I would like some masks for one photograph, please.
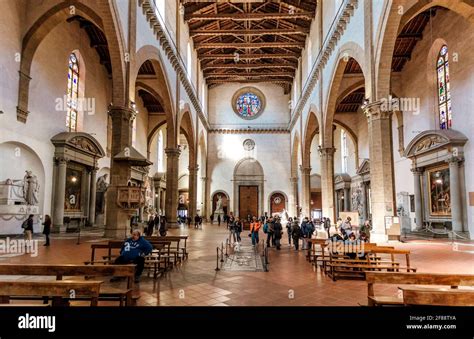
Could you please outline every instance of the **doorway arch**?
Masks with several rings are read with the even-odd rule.
[[[240,160],[236,165],[234,169],[234,179],[233,183],[234,197],[234,211],[236,215],[242,218],[247,216],[247,212],[245,215],[240,215],[241,208],[254,212],[250,214],[263,215],[264,201],[264,173],[263,168],[259,162],[254,158],[248,157]],[[249,202],[245,200],[241,200],[241,192],[245,191],[252,196],[256,195],[256,200]],[[243,206],[248,203],[248,205]]]

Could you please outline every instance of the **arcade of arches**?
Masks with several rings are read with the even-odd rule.
[[[340,217],[352,216],[353,226],[372,221],[371,241],[383,243],[405,238],[422,242],[428,237],[453,237],[467,243],[474,238],[474,129],[472,114],[474,79],[474,7],[471,0],[363,0],[240,1],[224,2],[125,0],[16,1],[7,0],[0,3],[0,75],[0,236],[19,235],[25,214],[34,214],[34,232],[39,240],[45,215],[51,215],[53,239],[69,244],[60,237],[79,228],[110,239],[127,237],[132,222],[145,225],[150,215],[165,215],[171,233],[183,232],[179,217],[201,215],[208,231],[219,227],[214,222],[218,205],[237,216],[276,214],[288,217],[330,218],[333,224]],[[207,237],[190,234],[193,250],[200,251],[200,240],[213,250],[228,234],[222,228]],[[433,247],[416,248],[415,252],[431,254]],[[462,257],[450,252],[456,263]]]

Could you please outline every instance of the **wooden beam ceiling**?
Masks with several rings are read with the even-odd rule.
[[[275,81],[280,84],[284,84],[286,91],[290,89],[298,64],[297,59],[301,57],[302,50],[305,46],[306,38],[309,33],[312,19],[315,17],[317,0],[235,1],[220,1],[210,2],[180,0],[184,8],[184,17],[187,23],[207,84],[215,84],[233,82],[270,82]]]

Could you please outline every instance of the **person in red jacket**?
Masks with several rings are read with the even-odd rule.
[[[250,224],[250,230],[252,242],[253,247],[254,246],[259,243],[259,231],[261,227],[261,223],[257,220],[256,216],[253,216],[253,219],[251,223]]]

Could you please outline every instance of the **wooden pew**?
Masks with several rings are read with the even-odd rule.
[[[377,284],[416,285],[429,285],[446,286],[452,289],[455,289],[460,286],[474,286],[474,275],[445,274],[431,273],[382,272],[365,272],[368,289],[368,306],[395,305],[403,305],[403,299],[395,296],[379,295],[375,293],[374,285]]]
[[[366,271],[396,271],[405,270],[408,272],[416,272],[416,268],[410,267],[410,261],[409,259],[410,251],[406,250],[398,250],[391,247],[381,247],[374,244],[367,244],[363,243],[353,247],[338,247],[338,252],[342,250],[342,253],[330,253],[329,256],[329,263],[325,263],[329,269],[327,273],[335,282],[338,277],[349,278],[355,278],[364,279]],[[407,266],[403,267],[395,260],[395,254],[401,254],[405,255]],[[357,257],[348,259],[340,256],[344,256],[351,253],[358,256]],[[386,260],[379,256],[381,254],[390,254],[390,259]],[[366,256],[359,257],[358,251],[361,250]]]
[[[53,306],[69,306],[68,300],[73,300],[78,298],[90,300],[90,306],[97,306],[102,281],[48,281],[44,282],[34,281],[0,281],[0,304],[9,304],[11,298],[19,296],[25,299],[30,299],[32,300],[45,297],[53,299]],[[71,298],[72,293],[74,293],[74,297]]]
[[[54,265],[28,264],[0,264],[0,275],[51,276],[56,277],[56,280],[63,280],[64,277],[86,277],[109,276],[122,277],[127,279],[127,284],[126,288],[119,288],[108,286],[102,286],[99,296],[99,300],[114,300],[119,301],[119,306],[128,305],[134,305],[134,299],[132,295],[134,284],[135,265],[81,265],[68,264]]]
[[[156,241],[170,241],[174,244],[176,244],[176,245],[172,247],[170,253],[171,253],[176,256],[175,257],[175,261],[174,262],[175,264],[182,261],[187,259],[189,255],[188,251],[187,250],[187,243],[188,235],[182,235],[178,236],[165,236],[163,237],[159,236],[145,237],[145,239],[151,242]],[[184,246],[180,247],[181,240],[182,241],[184,241]]]
[[[171,262],[170,257],[173,257],[170,253],[170,246],[171,242],[166,240],[151,240],[150,242],[155,250],[145,258],[145,268],[152,271],[155,279],[159,273],[163,273],[171,267]],[[84,263],[87,265],[91,265],[98,264],[109,265],[114,263],[115,259],[119,256],[119,252],[123,245],[125,240],[124,241],[118,240],[111,240],[106,243],[96,244],[91,244],[91,260]],[[103,249],[107,250],[107,255],[101,257],[103,259],[95,259],[96,249]]]
[[[474,290],[444,289],[435,289],[415,287],[408,288],[403,288],[403,304],[406,305],[441,306],[474,306]]]

